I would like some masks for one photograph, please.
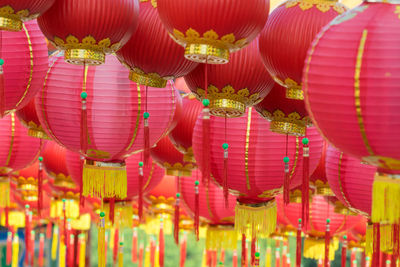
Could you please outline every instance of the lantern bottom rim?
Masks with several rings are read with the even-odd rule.
[[[22,30],[22,26],[23,24],[22,20],[21,20],[17,18],[13,18],[1,16],[0,19],[0,30],[12,31],[17,32]]]
[[[166,168],[166,174],[171,176],[186,177],[190,177],[192,173],[192,171],[190,170],[185,170],[172,168],[168,168],[167,170]]]
[[[28,134],[29,136],[42,139],[51,140],[51,138],[42,130],[35,129],[31,128],[28,129]]]
[[[287,87],[286,90],[286,98],[290,99],[299,100],[304,100],[304,93],[300,86],[300,89],[299,86],[295,86],[293,87]]]
[[[186,45],[185,49],[185,53],[184,55],[186,59],[196,62],[200,63],[217,64],[225,64],[229,62],[230,53],[228,49],[223,48],[208,44],[198,43],[192,43]]]
[[[153,87],[162,88],[166,87],[167,82],[168,81],[163,78],[159,77],[156,77],[156,75],[141,73],[131,70],[129,75],[129,79],[134,82],[138,84]]]
[[[77,48],[66,49],[64,58],[67,63],[78,65],[100,65],[104,63],[105,61],[105,54],[101,51],[91,49]]]
[[[328,196],[335,196],[335,195],[329,186],[330,185],[319,185],[321,186],[316,186],[316,193],[317,195]]]
[[[281,134],[297,136],[304,136],[306,131],[306,127],[304,124],[304,122],[300,121],[299,123],[286,121],[284,120],[277,119],[273,119],[270,124],[270,130],[273,132]]]
[[[230,99],[220,98],[222,99],[209,99],[211,100],[210,105],[210,113],[215,116],[221,117],[225,117],[225,116],[229,118],[238,117],[242,116],[245,112],[246,110],[246,106],[244,103]]]

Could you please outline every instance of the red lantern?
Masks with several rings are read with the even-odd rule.
[[[53,6],[38,19],[38,22],[42,31],[48,40],[59,49],[65,50],[65,60],[70,63],[77,64],[81,64],[96,65],[104,63],[106,53],[113,53],[123,46],[129,39],[136,29],[138,20],[139,10],[139,4],[137,0],[89,0],[82,2],[79,0],[57,0]]]
[[[241,0],[237,0],[233,3],[228,1],[218,0],[219,1],[208,0],[201,2],[195,2],[188,0],[158,0],[157,2],[159,15],[165,27],[174,40],[185,47],[185,57],[191,60],[199,62],[215,64],[226,63],[229,61],[229,53],[239,50],[251,42],[259,33],[262,29],[268,17],[269,9],[269,1],[265,0],[253,0],[249,1]]]
[[[38,202],[39,194],[44,192],[44,188],[40,188],[39,173],[39,162],[37,162],[28,167],[18,171],[12,175],[12,179],[13,178],[17,184],[17,189],[21,194],[23,200],[31,202]],[[43,181],[47,180],[48,178],[46,174],[43,174]]]
[[[337,16],[346,11],[346,7],[336,1],[325,0],[321,1],[293,0],[287,0],[274,10],[271,14],[259,38],[261,56],[268,71],[277,83],[287,88],[286,93],[286,98],[297,99],[304,99],[301,82],[302,76],[302,72],[308,48],[320,29]]]
[[[231,60],[227,65],[214,65],[206,66],[209,72],[207,79],[208,82],[207,95],[204,89],[205,66],[200,65],[185,77],[185,81],[193,93],[200,99],[210,99],[210,111],[212,115],[234,117],[242,116],[245,112],[246,108],[255,104],[262,100],[268,94],[272,88],[273,82],[260,59],[257,39],[242,50],[232,55]]]
[[[166,175],[180,176],[184,176],[188,177],[192,175],[191,174],[192,170],[196,168],[195,164],[192,161],[186,162],[183,154],[176,149],[168,136],[166,136],[160,140],[155,147],[151,149],[151,155],[154,161],[158,163],[162,167],[166,170]]]
[[[176,43],[169,37],[168,33],[164,28],[157,12],[157,5],[156,1],[145,0],[140,3],[139,21],[138,22],[139,26],[137,30],[132,36],[130,40],[122,49],[118,51],[117,55],[131,70],[129,77],[134,82],[145,85],[155,87],[165,87],[168,80],[183,76],[193,69],[197,64],[193,62],[189,61],[184,58],[184,49]]]
[[[363,164],[357,159],[343,153],[330,146],[327,151],[326,160],[326,175],[332,190],[340,201],[349,208],[367,216],[371,216],[372,194],[372,188],[375,175],[377,168],[369,165]]]
[[[38,117],[36,113],[35,104],[35,99],[33,98],[25,107],[17,111],[16,114],[17,115],[20,122],[27,128],[28,128],[28,135],[34,137],[44,139],[50,139],[47,135],[46,133],[43,129],[41,125]]]
[[[325,140],[323,143],[323,147],[319,162],[317,167],[310,177],[310,183],[316,190],[316,194],[321,195],[329,196],[333,196],[334,194],[331,189],[329,183],[328,185],[328,180],[326,172],[326,156],[328,148],[328,144]]]
[[[56,0],[2,0],[0,3],[0,29],[8,31],[20,31],[23,27],[23,21],[32,20],[39,16],[53,5]]]
[[[399,119],[395,85],[400,72],[393,63],[398,58],[396,49],[392,50],[387,47],[395,47],[399,39],[396,34],[399,29],[397,11],[398,5],[385,3],[370,3],[366,2],[328,24],[316,38],[309,50],[304,70],[303,81],[306,97],[306,106],[314,123],[325,137],[339,149],[345,153],[356,157],[379,167],[383,173],[400,173],[400,163],[398,134],[400,129],[396,123]],[[374,184],[374,198],[377,197],[377,202],[373,201],[372,216],[372,221],[388,221],[392,223],[398,223],[400,218],[400,209],[393,205],[385,205],[386,201],[397,203],[400,198],[400,184],[398,180],[380,176]]]
[[[22,32],[12,32],[2,31],[1,43],[0,78],[0,117],[22,108],[30,101],[43,85],[44,80],[48,66],[48,60],[47,47],[44,38],[37,25],[36,21],[25,22]]]
[[[174,83],[175,87],[181,92],[185,93],[189,93],[191,92],[186,83],[184,77],[180,77],[182,78],[177,78]]]
[[[269,123],[250,108],[245,117],[233,118],[226,121],[222,118],[214,117],[210,118],[210,144],[210,152],[211,172],[215,181],[221,185],[225,184],[230,191],[238,196],[239,201],[236,208],[235,225],[242,233],[246,232],[248,223],[253,224],[255,230],[254,234],[261,233],[269,233],[275,230],[276,211],[275,202],[270,200],[280,193],[285,180],[283,158],[288,155],[290,161],[288,161],[290,188],[294,188],[300,185],[302,180],[303,160],[301,153],[300,141],[298,137],[280,135],[269,131]],[[309,156],[310,170],[313,171],[317,165],[322,150],[322,139],[314,128],[310,128],[307,133],[310,143],[310,152]],[[202,166],[203,162],[201,157],[205,144],[201,143],[202,129],[202,119],[199,118],[194,129],[193,140],[193,149],[198,166]],[[224,165],[225,152],[221,145],[226,142],[229,146],[228,151],[229,157],[226,171]],[[227,134],[226,139],[220,134],[226,126]],[[227,170],[226,181],[224,174]]]
[[[145,139],[144,129],[143,110],[147,107],[149,135],[149,146],[155,143],[166,134],[173,119],[175,108],[176,90],[171,86],[161,89],[152,88],[148,92],[141,87],[125,79],[128,72],[113,55],[107,58],[107,63],[99,66],[79,66],[67,64],[60,58],[56,59],[50,67],[45,85],[36,98],[36,108],[41,124],[53,139],[67,148],[86,157],[86,163],[83,169],[83,195],[94,195],[108,198],[115,197],[122,199],[126,198],[126,176],[124,159],[129,155],[142,149]]]
[[[169,137],[171,141],[174,145],[180,152],[184,154],[184,162],[194,162],[194,158],[192,144],[192,140],[193,130],[197,119],[202,110],[203,107],[199,101],[197,101],[194,96],[190,94],[183,98],[182,108],[184,111],[178,120],[176,127],[170,132]]]
[[[305,108],[304,102],[286,98],[285,92],[283,87],[275,83],[271,92],[258,104],[254,106],[261,116],[270,121],[270,130],[282,134],[286,134],[298,136],[304,136],[306,131],[306,127],[311,126],[311,121]]]

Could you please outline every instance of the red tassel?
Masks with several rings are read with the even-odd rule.
[[[43,159],[40,155],[39,159],[39,163],[38,178],[38,211],[39,217],[41,216],[41,212],[43,205],[43,163]],[[42,139],[40,139],[40,147],[42,147]]]
[[[251,265],[253,266],[255,265],[255,261],[256,245],[256,238],[254,237],[252,238],[251,247]]]
[[[33,229],[31,232],[31,237],[30,235],[31,240],[29,241],[31,242],[30,249],[30,265],[33,266],[34,266],[34,258],[35,242],[35,237]]]
[[[302,192],[302,217],[303,225],[307,225],[309,217],[309,155],[308,138],[303,138],[303,171]]]
[[[69,239],[69,243],[67,251],[68,257],[68,267],[73,266],[74,266],[74,235],[71,235]]]
[[[141,244],[139,250],[139,256],[138,263],[138,267],[143,267],[143,261],[144,253],[144,249],[143,244]]]
[[[148,119],[145,118],[144,121],[144,164],[147,164],[150,156],[150,135],[149,128]]]
[[[44,265],[44,238],[45,238],[44,234],[41,233],[40,235],[39,244],[39,250],[38,261],[38,265],[39,267],[43,267]]]
[[[138,185],[139,193],[138,208],[139,222],[142,222],[143,212],[143,179],[144,181],[143,172],[143,162],[139,162],[139,174]]]
[[[151,240],[150,245],[150,265],[151,267],[155,267],[155,257],[156,249],[155,240]]]
[[[8,231],[9,229],[9,208],[7,205],[5,208],[5,226]]]
[[[228,194],[229,196],[228,189],[228,148],[224,149],[224,171],[223,182],[223,186],[224,200],[225,208],[227,209],[229,208],[228,199]]]
[[[290,182],[289,165],[289,159],[290,158],[286,157],[284,159],[284,172],[285,174],[284,179],[283,192],[284,204],[287,205],[289,204],[290,200]]]
[[[80,205],[80,208],[83,208],[85,204],[85,199],[83,195],[83,175],[82,175],[80,177],[80,197],[79,201]],[[81,175],[83,172],[83,167],[85,159],[82,155],[80,158],[80,171]]]
[[[220,262],[224,263],[225,261],[225,251],[222,247],[220,257]]]
[[[195,207],[194,224],[195,230],[196,240],[199,241],[199,191],[198,184],[199,186],[199,181],[195,181]]]
[[[246,238],[245,234],[242,234],[242,241],[241,239],[242,245],[242,249],[241,254],[242,252],[241,261],[241,266],[243,267],[247,267],[247,255],[246,242]]]
[[[206,253],[206,263],[207,267],[212,267],[212,252],[211,250],[207,250]]]
[[[29,205],[26,206],[25,215],[25,252],[26,250],[25,259],[25,264],[28,265],[29,265],[30,244],[30,242],[31,237],[30,236],[31,232],[30,213],[29,209]]]
[[[372,262],[372,266],[379,266],[380,260],[380,224],[378,223],[374,223],[373,226],[373,251]]]
[[[106,230],[105,235],[105,244],[104,248],[105,246],[104,253],[104,257],[106,262],[107,262],[107,258],[108,246],[108,241],[109,235],[108,237],[108,233]]]
[[[114,225],[114,221],[115,209],[115,199],[116,198],[112,197],[109,202],[109,218],[112,224],[113,225]]]
[[[301,267],[301,263],[302,255],[301,257],[302,247],[302,236],[301,238],[302,230],[301,232],[302,226],[302,222],[300,218],[298,221],[297,235],[296,238],[296,267]]]
[[[46,227],[46,238],[49,239],[51,238],[52,234],[52,224],[53,223],[49,222]]]
[[[329,256],[330,238],[330,219],[327,219],[326,224],[325,241],[325,254],[324,263],[324,267],[329,267]]]
[[[67,241],[68,237],[68,233],[66,224],[67,220],[66,215],[66,201],[67,200],[63,199],[63,217],[64,215],[63,222],[63,230],[65,246],[67,247],[68,243]]]
[[[119,230],[117,227],[114,232],[114,240],[113,255],[113,259],[114,265],[117,261],[118,255],[119,239]]]
[[[160,225],[159,240],[159,265],[160,267],[164,267],[164,259],[165,243],[163,227],[163,222],[162,220]]]
[[[351,250],[351,259],[350,257],[351,266],[356,266],[356,264],[354,264],[354,262],[356,259],[356,252],[353,248],[353,250]],[[346,266],[344,265],[343,265],[344,267]]]
[[[5,93],[4,86],[5,88],[4,80],[4,76],[3,67],[1,64],[0,69],[0,114],[1,118],[4,117],[5,105]],[[1,39],[1,35],[0,37]]]
[[[346,267],[347,257],[347,236],[343,236],[343,242],[341,254],[341,266]]]
[[[281,263],[280,258],[280,248],[278,245],[276,248],[276,252],[275,259],[276,257],[275,263],[276,261],[276,267],[280,267],[280,261]]]
[[[396,263],[398,258],[399,258],[400,247],[399,236],[399,224],[395,224],[391,227],[393,227],[393,249],[392,262]]]
[[[216,267],[217,265],[217,252],[218,251],[214,250],[212,252],[212,267]]]
[[[8,232],[7,235],[6,252],[6,265],[10,265],[11,264],[12,256],[12,242],[13,236],[12,232]]]
[[[177,193],[176,196],[175,210],[174,215],[174,239],[176,244],[178,245],[179,243],[179,225],[180,203],[180,193]]]
[[[184,267],[185,266],[186,254],[187,243],[187,239],[186,235],[185,235],[182,240],[180,246],[180,267]]]
[[[237,251],[236,250],[233,252],[232,261],[232,267],[237,267],[238,261]]]
[[[132,242],[132,263],[137,263],[138,261],[137,252],[138,254],[137,247],[137,241],[138,243],[137,236],[137,230],[136,227],[133,231]]]
[[[80,247],[82,242],[81,236],[78,231],[75,236],[75,241],[76,239],[75,246],[76,250],[75,263],[76,265],[74,266],[79,266],[80,256],[81,251]]]
[[[205,106],[203,110],[203,114],[202,129],[203,130],[202,137],[203,144],[202,163],[203,161],[202,167],[202,171],[201,169],[203,180],[203,184],[207,186],[210,179],[210,136],[209,138],[210,130],[210,114],[208,106]]]

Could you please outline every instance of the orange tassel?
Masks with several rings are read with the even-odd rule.
[[[155,267],[155,257],[156,249],[155,240],[151,240],[150,251],[150,265],[151,267]]]
[[[119,236],[119,230],[117,227],[114,232],[114,240],[113,255],[113,259],[114,265],[117,261],[118,252]]]
[[[186,235],[185,235],[182,240],[180,246],[180,267],[184,267],[186,258],[186,251],[187,243],[187,239]]]
[[[139,256],[138,263],[138,267],[143,267],[143,261],[144,253],[144,249],[143,244],[141,244],[139,250]]]
[[[143,178],[144,180],[143,173],[143,162],[139,162],[139,176],[138,183],[139,195],[138,208],[139,222],[143,221],[142,220],[143,214]]]
[[[297,235],[296,238],[296,267],[301,267],[301,263],[302,241],[301,233],[302,225],[302,221],[300,218],[298,221]]]
[[[303,225],[307,225],[309,216],[309,148],[308,144],[309,142],[308,138],[303,138],[302,142],[303,144],[303,171],[302,192],[302,217]]]
[[[165,242],[164,237],[163,224],[163,220],[161,220],[160,224],[159,241],[159,265],[160,267],[164,267],[164,260]]]
[[[44,265],[44,260],[43,262],[44,256],[44,239],[45,237],[43,233],[40,234],[39,244],[39,248],[38,265],[39,267],[43,267]]]
[[[10,265],[11,264],[12,256],[12,242],[13,236],[12,232],[8,232],[7,235],[6,252],[6,265]]]
[[[137,230],[136,227],[133,231],[132,242],[132,263],[137,263],[138,261],[137,252],[138,254],[137,247],[137,241],[138,243],[137,236]]]
[[[373,226],[373,249],[372,262],[372,266],[379,266],[380,260],[380,224],[378,223],[374,223]]]
[[[327,219],[326,224],[325,241],[325,248],[324,267],[329,267],[329,257],[330,233],[330,219]]]
[[[176,196],[175,210],[174,215],[174,239],[176,244],[179,244],[179,222],[180,204],[180,193],[177,193]]]
[[[243,267],[247,267],[247,255],[246,242],[246,238],[245,234],[242,234],[242,241],[241,239],[242,245],[242,249],[241,254],[242,252],[241,261],[241,266]]]
[[[232,267],[237,267],[238,262],[238,258],[236,250],[233,252],[232,261]]]

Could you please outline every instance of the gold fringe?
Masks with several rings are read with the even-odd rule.
[[[98,267],[105,267],[106,263],[105,254],[105,223],[104,218],[101,218],[98,227]]]
[[[83,195],[87,196],[103,198],[110,198],[115,197],[119,199],[125,199],[127,196],[127,177],[126,168],[124,165],[118,166],[111,166],[97,162],[95,163],[99,165],[88,164],[89,163],[85,162],[83,170]]]
[[[20,211],[9,211],[9,226],[12,226],[16,228],[24,228],[25,226],[25,213]],[[4,211],[1,215],[1,225],[4,226],[5,226],[5,213]]]
[[[117,202],[115,203],[114,214],[114,221],[115,225],[119,228],[132,228],[133,226],[133,218],[132,220],[133,212],[133,208],[130,203],[121,202]],[[104,210],[106,214],[109,214],[109,203],[104,203]],[[106,225],[111,225],[111,223],[108,216],[106,216]]]
[[[259,235],[264,236],[268,236],[276,230],[277,210],[276,202],[275,199],[266,203],[262,203],[258,206],[242,204],[238,202],[235,208],[235,229],[241,234],[245,234],[254,237]]]
[[[2,192],[0,199],[0,208],[10,207],[10,188],[9,179],[5,180],[7,181],[1,181],[0,184],[0,192]]]
[[[66,247],[65,243],[63,239],[66,237],[62,236],[60,244],[59,253],[59,267],[66,267]]]
[[[305,258],[316,259],[314,260],[324,259],[325,251],[325,239],[306,238],[304,242],[304,247],[303,254]],[[335,256],[335,252],[339,247],[339,242],[337,239],[333,239],[330,243],[329,254],[329,259],[330,261],[334,260]]]
[[[147,245],[145,251],[144,262],[144,266],[146,267],[150,266],[150,245]]]
[[[79,204],[77,200],[72,199],[68,199],[65,201],[66,209],[66,215],[67,219],[75,219],[79,217]],[[53,218],[60,218],[64,216],[63,211],[63,201],[61,200],[52,199],[50,205],[50,217]]]
[[[393,236],[392,225],[388,224],[383,224],[381,225],[380,226],[380,250],[384,252],[391,252],[393,248]],[[373,251],[373,225],[368,225],[367,228],[366,234],[365,251],[366,255],[372,255]]]
[[[237,247],[237,233],[235,230],[233,226],[210,226],[207,228],[206,243],[206,249],[209,250],[216,250],[225,249],[235,250]]]
[[[160,227],[160,218],[161,217],[157,216],[156,217],[150,218],[149,217],[145,224],[141,224],[141,228],[145,230],[146,233],[150,235],[154,235],[158,236]],[[171,219],[171,215],[161,215],[163,219],[163,224],[164,234],[167,235],[171,235],[173,232],[173,227],[174,227]]]
[[[400,180],[392,178],[388,176],[384,176],[377,174],[375,178],[373,186],[372,209],[372,213],[371,218],[372,222],[386,222],[391,224],[398,223],[400,218]]]

